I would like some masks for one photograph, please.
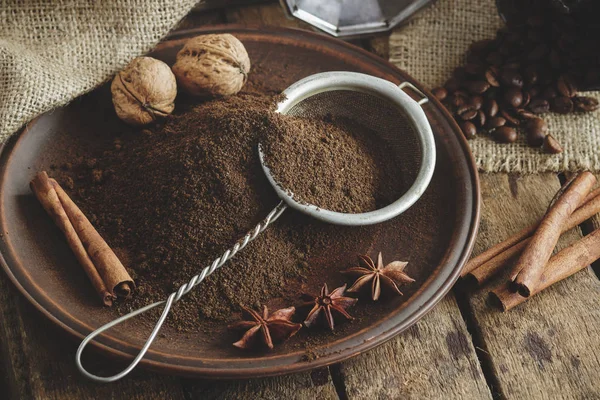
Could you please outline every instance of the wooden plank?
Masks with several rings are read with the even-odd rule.
[[[600,313],[597,308],[600,295],[600,284],[589,268],[549,288],[513,310],[503,313],[491,307],[487,301],[487,294],[493,283],[471,295],[469,301],[476,328],[476,335],[483,350],[488,356],[486,361],[498,384],[497,390],[505,397],[538,399],[553,398],[598,398],[600,391],[600,381],[597,376],[600,369],[600,358],[597,349],[600,349]],[[550,200],[561,184],[555,174],[542,174],[523,176],[500,174],[482,174],[483,215],[474,255],[480,252],[541,217],[545,211]],[[558,247],[563,247],[582,236],[578,228],[563,235]]]
[[[417,324],[389,342],[363,355],[342,363],[339,368],[339,373],[343,380],[344,389],[349,399],[380,398],[424,399],[492,399],[491,395],[477,359],[473,345],[453,295],[450,294]]]
[[[5,379],[9,384],[8,396],[3,398],[28,399],[94,399],[118,398],[139,399],[184,399],[179,378],[161,376],[141,370],[120,381],[107,385],[100,385],[87,380],[77,371],[74,360],[77,342],[66,337],[65,333],[53,325],[27,302],[8,280],[3,273],[0,282],[0,355],[5,368],[6,375]],[[92,364],[92,370],[107,374],[116,372],[114,367],[108,361],[92,353],[87,355],[86,361]]]
[[[321,400],[337,400],[338,396],[327,367],[308,372],[284,376],[260,379],[229,381],[185,380],[184,385],[187,398],[202,399],[255,399],[274,400],[287,399],[310,400],[316,399]]]
[[[269,4],[263,4],[232,8],[226,10],[226,16],[227,22],[247,26],[270,26],[294,28],[298,28],[310,30],[314,30],[310,25],[294,18],[288,18],[282,8],[278,3],[271,3]]]

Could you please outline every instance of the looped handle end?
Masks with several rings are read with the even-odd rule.
[[[223,265],[236,254],[243,249],[273,222],[278,219],[287,207],[283,201],[281,201],[267,216],[263,221],[258,224],[230,249],[226,250],[224,254],[214,260],[210,266],[204,268],[201,273],[194,276],[189,282],[182,285],[164,301],[157,302],[131,312],[106,324],[89,334],[81,343],[76,353],[76,365],[80,372],[89,379],[99,382],[107,383],[117,381],[125,376],[134,369],[144,356],[156,337],[164,322],[173,304],[178,301],[186,294],[203,281],[205,277],[211,274]],[[111,328],[123,322],[158,306],[165,304],[162,313],[160,317],[148,338],[138,354],[128,367],[116,375],[105,377],[95,375],[87,371],[83,366],[81,360],[81,356],[83,351],[89,342],[102,333]]]
[[[88,378],[97,382],[108,383],[116,381],[122,378],[134,369],[144,356],[156,337],[163,324],[166,319],[175,299],[176,293],[172,293],[167,300],[154,303],[139,309],[135,310],[104,325],[94,331],[85,338],[80,344],[77,350],[75,359],[77,367],[82,374]],[[105,331],[125,321],[156,307],[165,304],[163,311],[160,317],[148,338],[138,354],[132,362],[123,370],[117,374],[106,377],[95,375],[86,370],[82,364],[81,357],[84,350],[88,343]]]

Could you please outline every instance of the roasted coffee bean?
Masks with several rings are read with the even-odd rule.
[[[518,88],[522,88],[524,83],[523,78],[519,72],[515,69],[509,68],[504,68],[501,74],[501,80],[505,85]]]
[[[487,117],[492,118],[496,116],[499,110],[498,104],[496,100],[494,99],[486,99],[483,106],[483,109]]]
[[[537,97],[540,91],[539,87],[534,85],[535,86],[531,86],[527,91],[529,93],[532,100]]]
[[[465,83],[464,85],[465,87],[470,93],[475,94],[480,94],[484,93],[490,88],[490,84],[485,81],[479,80],[477,81],[470,81]]]
[[[477,115],[478,111],[473,109],[469,109],[471,108],[467,109],[462,112],[458,113],[459,117],[464,121],[468,121],[474,119]]]
[[[552,87],[547,87],[547,88],[543,90],[541,94],[541,98],[545,99],[549,101],[557,97],[558,94],[557,94],[556,90]]]
[[[453,92],[457,91],[461,86],[461,82],[457,79],[453,77],[449,78],[444,85],[444,88],[446,88],[448,92],[452,93]]]
[[[489,129],[493,129],[498,128],[505,125],[507,120],[502,117],[493,117],[495,118],[488,119],[486,127]]]
[[[511,107],[516,108],[517,108],[522,105],[523,99],[523,95],[520,89],[516,87],[511,87],[504,92],[504,96],[503,96],[505,103]]]
[[[520,106],[522,108],[527,107],[531,100],[531,98],[530,94],[526,91],[524,92],[523,93],[523,100]]]
[[[465,121],[460,123],[460,126],[462,131],[465,138],[469,140],[475,137],[477,133],[477,129],[475,125],[471,122],[469,121]]]
[[[535,65],[530,65],[524,69],[524,80],[527,85],[533,85],[537,83],[538,79],[538,67]]]
[[[542,147],[542,148],[545,153],[553,154],[557,154],[562,153],[563,149],[559,142],[551,135],[547,135],[544,140]]]
[[[517,139],[517,133],[515,129],[511,127],[505,126],[501,126],[503,127],[496,128],[492,133],[493,138],[497,141],[501,143],[514,143]]]
[[[476,110],[480,110],[482,108],[483,104],[484,101],[482,96],[476,95],[472,97],[465,103],[467,104],[471,107]]]
[[[465,104],[469,99],[467,93],[460,90],[459,90],[450,95],[449,98],[450,104],[451,104],[455,107],[459,107]]]
[[[573,111],[573,101],[568,97],[560,96],[553,99],[551,103],[551,111],[561,114],[567,114]]]
[[[490,66],[485,72],[485,76],[486,80],[490,86],[494,87],[498,87],[500,86],[499,77],[498,78],[499,73],[498,68],[494,66]]]
[[[577,92],[576,88],[571,78],[566,75],[561,75],[557,81],[556,87],[559,94],[566,97],[570,98],[576,96]]]
[[[500,111],[501,116],[506,120],[506,124],[513,126],[516,126],[520,125],[520,121],[514,116],[505,110],[501,110],[503,111]]]
[[[486,117],[485,113],[481,110],[480,109],[477,113],[477,115],[473,120],[477,127],[482,128],[485,126],[486,121]]]
[[[474,110],[474,109],[468,102],[464,104],[458,107],[457,106],[456,113],[458,115],[460,115],[466,112],[467,111]]]
[[[448,95],[448,93],[446,89],[442,87],[437,87],[431,90],[432,94],[440,101],[441,101],[445,100]]]
[[[586,112],[596,111],[599,107],[599,103],[597,99],[592,97],[581,96],[577,96],[572,99],[574,104],[575,111]]]
[[[527,142],[530,146],[534,147],[538,147],[542,145],[547,134],[548,128],[547,124],[543,119],[539,118],[529,119],[525,126],[525,128],[527,135]]]
[[[548,100],[538,98],[531,101],[527,107],[530,111],[536,114],[540,114],[548,112],[550,109],[550,105],[548,101]]]
[[[520,109],[516,111],[519,118],[526,120],[535,118],[539,118],[537,115],[524,109]]]

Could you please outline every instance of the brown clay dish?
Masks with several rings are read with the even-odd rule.
[[[215,338],[228,333],[214,332],[178,333],[175,327],[165,329],[142,362],[143,366],[167,373],[216,378],[242,378],[275,375],[310,369],[341,361],[377,346],[411,326],[437,303],[453,285],[470,254],[479,221],[479,185],[476,169],[466,141],[448,113],[436,100],[431,100],[424,108],[436,138],[438,159],[433,181],[423,198],[404,215],[398,217],[403,223],[393,229],[386,223],[377,226],[365,251],[383,251],[384,255],[400,252],[412,265],[411,276],[417,280],[413,286],[403,289],[405,295],[387,303],[359,310],[357,320],[309,348],[297,344],[309,336],[302,336],[293,344],[284,344],[270,353],[243,353]],[[4,145],[0,155],[0,264],[23,295],[48,318],[79,339],[115,317],[116,311],[99,306],[93,290],[61,236],[29,190],[28,183],[37,170],[48,169],[75,154],[85,154],[87,149],[113,139],[106,133],[126,129],[114,114],[107,89],[103,87],[77,100],[65,107],[39,117]],[[290,29],[252,29],[225,27],[180,33],[158,46],[152,55],[172,64],[176,53],[187,37],[203,33],[228,32],[237,36],[247,48],[255,69],[268,68],[268,75],[274,78],[260,83],[263,90],[280,91],[297,80],[314,73],[330,70],[346,70],[366,73],[398,83],[407,80],[429,95],[428,91],[403,72],[383,60],[349,44],[318,34]],[[128,360],[137,353],[150,330],[126,323],[102,336],[92,345],[105,354]],[[327,259],[312,260],[311,265],[320,269],[327,280],[326,264],[340,261],[352,263],[355,255],[350,251],[348,255],[333,254]],[[352,242],[339,247],[352,250]]]

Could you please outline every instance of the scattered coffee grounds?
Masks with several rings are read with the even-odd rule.
[[[271,135],[266,136],[261,144],[265,155],[265,161],[270,168],[274,178],[282,187],[290,191],[298,201],[315,205],[324,209],[347,213],[358,213],[372,211],[388,204],[401,195],[402,186],[397,174],[392,176],[399,162],[391,151],[388,155],[385,150],[389,147],[379,140],[376,133],[349,120],[328,118],[330,122],[305,120],[293,117],[285,117],[282,126]]]
[[[272,112],[276,97],[247,93],[225,99],[180,107],[180,113],[168,119],[162,126],[125,134],[97,158],[77,163],[70,171],[72,180],[68,180],[80,206],[130,270],[138,288],[131,300],[117,306],[122,313],[162,299],[207,266],[266,216],[279,200],[262,172],[257,152],[258,141],[266,135],[292,128],[299,120]],[[361,248],[372,239],[358,228],[350,229],[308,221],[306,216],[289,211],[233,259],[203,282],[202,287],[192,291],[173,310],[170,319],[178,330],[192,330],[198,327],[198,317],[229,321],[241,304],[256,308],[267,301],[279,298],[287,307],[297,301],[298,294],[286,288],[306,281],[307,260],[335,247],[337,242],[348,241]],[[318,122],[307,122],[297,127],[314,129],[332,125]],[[149,324],[156,320],[156,315],[149,313],[141,317]]]

